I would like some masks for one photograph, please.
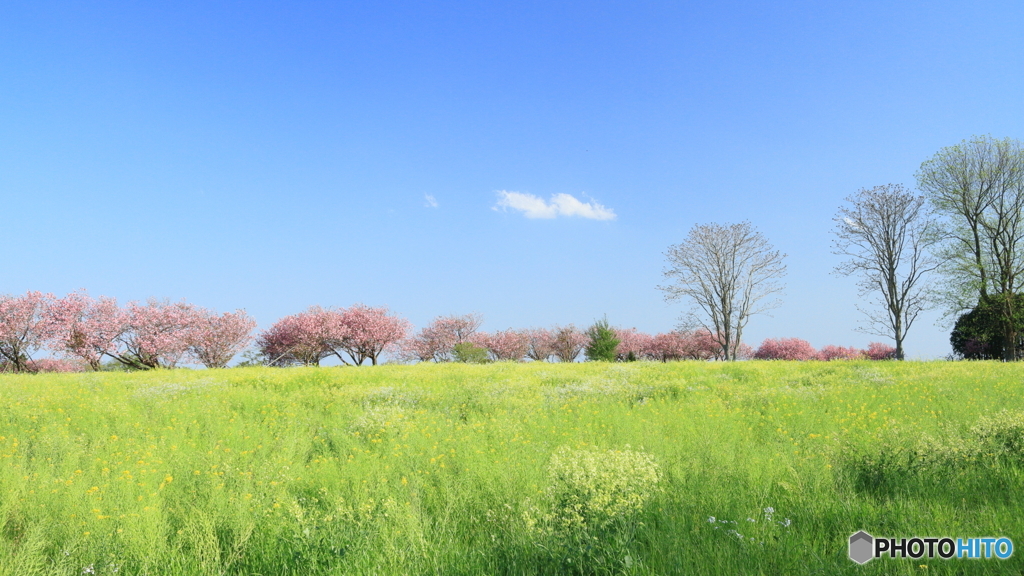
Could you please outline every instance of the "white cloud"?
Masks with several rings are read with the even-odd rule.
[[[431,208],[438,208],[438,203],[434,196],[429,194],[425,194],[425,206]]]
[[[553,195],[548,202],[534,195],[527,193],[504,191],[498,191],[498,201],[494,209],[510,209],[522,212],[528,218],[536,218],[551,219],[560,216],[575,216],[589,219],[602,220],[613,220],[617,217],[613,210],[607,208],[595,202],[582,202],[570,194],[561,193]]]

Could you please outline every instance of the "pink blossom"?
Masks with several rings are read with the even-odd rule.
[[[678,360],[686,357],[686,341],[683,335],[678,332],[671,332],[669,333],[661,333],[653,336],[644,351],[644,355],[650,359],[665,362],[672,360]]]
[[[688,359],[701,360],[721,359],[723,355],[722,348],[718,338],[707,329],[701,328],[696,330],[679,332],[684,341],[683,356]],[[744,351],[742,343],[737,352],[737,356],[739,359]]]
[[[372,365],[377,365],[380,356],[384,351],[395,347],[398,342],[405,338],[412,326],[409,322],[390,313],[387,307],[369,307],[358,303],[341,313],[340,321],[343,327],[340,347],[348,353],[354,364],[360,365],[369,358]]]
[[[577,329],[573,324],[563,327],[556,327],[553,331],[553,335],[551,345],[553,351],[553,355],[558,358],[560,362],[574,362],[579,355],[589,342],[589,337],[583,332]]]
[[[302,313],[282,318],[258,336],[257,346],[268,364],[274,366],[286,366],[295,364],[310,365],[319,365],[320,361],[334,353],[333,351],[325,346],[325,339],[324,317],[319,306]]]
[[[626,329],[619,329],[612,329],[619,342],[616,348],[616,356],[618,361],[625,361],[631,359],[637,360],[643,358],[647,349],[649,348],[653,340],[653,336],[642,332],[638,332],[636,328]]]
[[[817,353],[814,349],[807,341],[797,338],[782,338],[778,339],[766,339],[759,347],[754,355],[754,359],[769,360],[810,360],[815,358]]]
[[[31,291],[22,296],[0,295],[0,357],[10,364],[12,370],[16,372],[29,371],[29,364],[32,354],[44,346],[53,336],[53,324],[49,318],[48,310],[54,299],[53,295]]]
[[[118,340],[127,328],[127,318],[114,299],[103,297],[94,300],[84,291],[69,294],[54,302],[49,311],[50,320],[54,328],[52,335],[51,342],[56,352],[83,360],[94,370],[100,370],[102,357],[106,355],[115,356],[118,345]]]
[[[519,361],[526,357],[530,349],[530,336],[525,331],[509,330],[499,331],[487,337],[485,343],[494,360],[499,361]]]
[[[199,310],[190,338],[190,352],[198,361],[208,368],[224,368],[232,358],[250,343],[252,330],[256,327],[256,321],[246,314],[244,310],[237,310],[232,313],[225,313],[219,316],[206,310]]]
[[[86,366],[79,360],[45,358],[31,360],[28,367],[30,372],[44,372],[63,373],[82,372],[86,370]]]
[[[864,358],[864,352],[853,347],[846,347],[831,345],[826,345],[820,349],[817,355],[817,359],[824,361],[839,360],[854,360]]]
[[[868,359],[873,360],[891,360],[896,358],[896,348],[883,343],[875,342],[870,343],[865,353]]]
[[[454,347],[458,344],[468,341],[479,328],[482,323],[482,316],[476,312],[469,314],[437,317],[426,327],[421,330],[410,342],[406,342],[403,347],[408,354],[421,361],[447,362],[454,359]]]
[[[529,345],[527,357],[535,361],[547,361],[554,353],[553,343],[554,337],[550,330],[541,328],[539,329],[529,329],[524,332],[528,339]]]
[[[130,302],[124,312],[126,316],[126,330],[117,338],[125,350],[112,354],[115,359],[128,366],[141,369],[162,367],[173,368],[186,357],[189,351],[193,332],[197,327],[202,317],[201,309],[185,302],[171,302],[151,299],[144,305],[134,302]]]

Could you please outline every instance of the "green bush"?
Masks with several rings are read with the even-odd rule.
[[[606,318],[594,323],[586,332],[590,340],[585,351],[586,356],[589,360],[596,361],[608,361],[612,362],[616,360],[616,351],[617,347],[620,342],[611,328]]]
[[[538,546],[562,564],[559,571],[565,573],[615,573],[633,563],[635,536],[641,526],[640,517],[645,506],[658,490],[662,475],[660,468],[652,456],[644,452],[631,450],[628,446],[623,450],[597,450],[561,448],[553,454],[548,465],[548,482],[544,493],[546,506],[538,506],[528,502],[523,515],[528,532],[536,538]]]
[[[457,362],[482,364],[488,362],[488,349],[469,342],[463,342],[455,345],[454,350],[454,357]]]
[[[1024,459],[1024,412],[1003,410],[991,416],[982,416],[969,432],[977,439],[980,449],[989,454],[1009,460],[1018,461]]]

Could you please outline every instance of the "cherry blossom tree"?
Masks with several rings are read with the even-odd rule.
[[[552,345],[553,341],[553,335],[550,330],[542,328],[532,328],[524,331],[529,341],[529,347],[527,353],[527,357],[534,361],[548,361],[554,353]]]
[[[125,330],[117,337],[122,347],[108,354],[121,363],[133,369],[172,368],[185,358],[189,351],[193,333],[201,321],[202,313],[201,309],[186,302],[173,302],[150,299],[145,305],[135,302],[130,302],[124,311],[126,322]]]
[[[41,358],[39,359],[34,359],[29,362],[28,371],[33,372],[67,373],[84,372],[86,368],[83,362],[78,360],[66,359]]]
[[[826,345],[819,350],[816,358],[823,361],[842,360],[853,360],[860,359],[864,357],[863,351],[853,347],[846,347],[831,345]]]
[[[53,328],[51,336],[51,344],[58,353],[85,361],[91,369],[97,371],[101,369],[101,362],[104,355],[115,357],[119,339],[126,329],[127,318],[123,311],[119,308],[115,299],[104,297],[93,299],[84,291],[79,291],[55,301],[49,310],[48,315]]]
[[[342,312],[340,318],[341,327],[339,347],[347,352],[355,365],[362,365],[367,358],[373,365],[377,365],[380,355],[390,348],[394,348],[396,344],[405,338],[412,326],[409,322],[392,314],[387,307],[369,307],[358,303]]]
[[[47,311],[54,299],[53,295],[30,290],[24,296],[0,295],[0,356],[14,372],[30,371],[31,356],[45,345],[52,337],[53,325],[49,318]]]
[[[470,314],[443,316],[437,317],[414,337],[412,342],[406,343],[405,348],[421,361],[447,362],[454,359],[454,350],[455,346],[464,342],[469,342],[474,333],[478,330],[483,320],[482,315],[475,313]]]
[[[636,328],[624,329],[617,328],[613,330],[619,342],[616,348],[616,360],[621,361],[638,360],[645,357],[645,353],[653,340],[653,336],[642,332],[638,332]]]
[[[560,362],[574,362],[589,341],[587,334],[576,328],[572,323],[567,326],[555,328],[552,333],[552,340],[551,345],[554,356],[558,358]]]
[[[488,336],[486,340],[486,345],[492,356],[495,361],[519,361],[526,357],[530,351],[531,345],[530,335],[525,331],[521,331],[509,329],[508,330],[500,331]]]
[[[664,362],[672,360],[678,360],[686,357],[686,340],[683,334],[679,332],[671,332],[669,333],[661,333],[653,336],[644,351],[645,356],[654,360]]]
[[[204,310],[199,310],[190,338],[189,351],[198,361],[208,368],[224,368],[235,355],[243,350],[252,340],[251,334],[257,324],[244,310],[238,310],[220,315]]]
[[[896,348],[883,343],[875,342],[871,342],[864,353],[867,358],[871,360],[892,360],[897,359],[897,352]]]
[[[681,333],[685,340],[684,353],[685,358],[700,360],[722,359],[724,355],[720,342],[721,339],[717,337],[708,330],[702,328],[697,330],[682,332]],[[743,349],[742,344],[737,349],[737,358],[742,359],[749,358],[753,353],[747,349]]]
[[[807,341],[797,338],[782,338],[778,339],[765,339],[754,354],[754,359],[767,360],[810,360],[816,358],[817,353],[814,349]]]
[[[323,316],[317,307],[302,313],[283,317],[257,337],[257,346],[266,363],[272,366],[287,366],[296,364],[315,365],[335,352],[325,346],[324,339]]]

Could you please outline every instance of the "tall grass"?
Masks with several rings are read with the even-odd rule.
[[[1018,364],[905,362],[815,362],[426,365],[365,368],[245,369],[0,377],[0,574],[439,574],[1004,574],[1024,571],[1020,551],[1008,560],[876,560],[862,567],[847,560],[847,537],[861,528],[877,536],[1007,536],[1024,546],[1021,496],[1024,465],[1024,371]]]

